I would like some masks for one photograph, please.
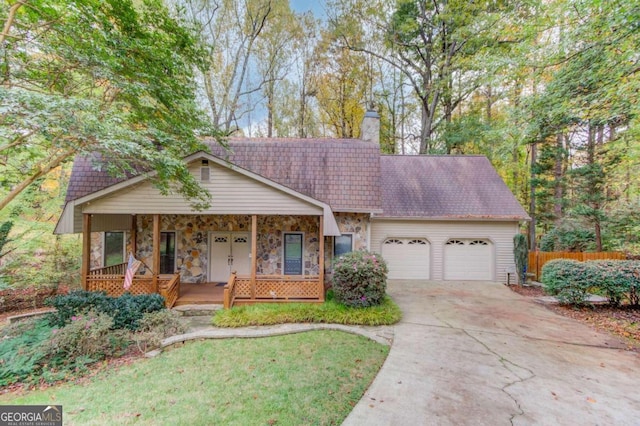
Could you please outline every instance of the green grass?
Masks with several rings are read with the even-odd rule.
[[[268,304],[259,304],[235,307],[231,309],[218,311],[212,321],[215,326],[224,327],[236,327],[290,323],[328,323],[354,325],[366,325],[371,326],[388,325],[396,323],[401,319],[401,312],[399,308],[391,298],[386,296],[381,305],[373,307],[361,308],[347,307],[332,300],[328,300],[321,304],[306,303]]]
[[[141,424],[193,425],[208,424],[241,425],[332,425],[341,423],[372,381],[387,356],[388,348],[363,337],[335,331],[317,331],[286,336],[252,339],[208,340],[189,343],[165,352],[156,357],[102,373],[85,385],[67,384],[17,397],[10,394],[0,395],[0,404],[63,404],[66,425]]]

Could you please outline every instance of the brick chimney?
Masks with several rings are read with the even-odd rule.
[[[374,106],[370,105],[367,111],[364,116],[361,126],[361,134],[360,139],[367,141],[375,142],[376,144],[380,144],[380,117],[378,113],[374,110]]]

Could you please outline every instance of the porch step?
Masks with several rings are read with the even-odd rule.
[[[203,316],[212,315],[218,310],[223,309],[223,304],[190,304],[188,305],[184,305],[174,306],[173,310],[183,316]]]

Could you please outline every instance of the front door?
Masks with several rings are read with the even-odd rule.
[[[249,233],[211,233],[210,238],[210,281],[215,282],[226,282],[231,272],[235,271],[240,275],[249,275],[251,266],[250,255],[251,251],[250,246],[250,238]]]

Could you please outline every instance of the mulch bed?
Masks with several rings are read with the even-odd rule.
[[[587,324],[599,331],[608,332],[620,337],[628,343],[628,349],[640,352],[640,308],[626,305],[618,307],[614,307],[607,304],[593,304],[595,305],[580,307],[574,307],[562,305],[544,305],[549,309],[561,315],[569,317]],[[541,297],[546,296],[541,286],[520,286],[514,285],[508,287],[513,291],[527,297]]]
[[[9,316],[17,315],[38,310],[44,307],[44,301],[50,297],[62,294],[67,294],[70,288],[66,286],[48,287],[37,287],[16,288],[0,290],[0,321],[4,321]]]

